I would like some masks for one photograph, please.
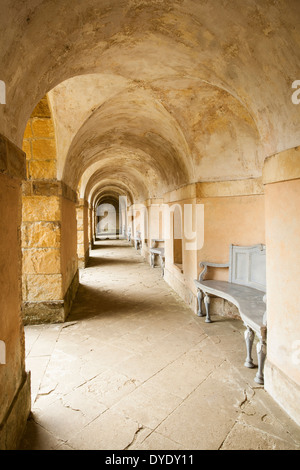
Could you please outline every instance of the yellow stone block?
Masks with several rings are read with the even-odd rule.
[[[56,159],[56,148],[55,139],[46,139],[38,138],[40,139],[33,140],[32,143],[32,150],[33,158],[37,160],[45,160]]]
[[[84,229],[83,219],[79,219],[79,221],[77,218],[77,230],[79,231]]]
[[[77,220],[83,220],[83,218],[84,216],[82,207],[77,207],[76,210],[76,214]]]
[[[78,230],[77,233],[77,243],[79,244],[83,244],[84,242],[84,232],[80,230]]]
[[[22,149],[26,154],[26,159],[28,160],[32,158],[31,146],[31,142],[27,140],[24,140],[23,142]]]
[[[56,177],[56,161],[52,160],[48,161],[45,161],[31,160],[29,166],[29,178],[33,180],[34,179],[55,179]]]
[[[84,250],[84,245],[82,244],[78,244],[77,247],[77,253],[79,258],[84,258],[85,253]]]
[[[61,235],[60,224],[57,222],[27,222],[22,224],[22,247],[25,248],[35,247],[38,248],[44,248],[48,247],[56,248],[60,247]]]
[[[43,196],[24,196],[23,199],[23,205],[22,214],[23,222],[46,221],[60,221],[61,216],[60,201],[59,197],[55,196],[49,196],[51,197]]]
[[[22,275],[22,300],[25,301],[27,300],[27,275]]]
[[[26,163],[26,177],[28,181],[30,177],[29,161],[31,160],[27,160]]]
[[[32,121],[32,129],[34,137],[39,137],[54,138],[54,128],[52,120],[48,118],[43,119],[41,118],[34,118]]]
[[[33,136],[31,125],[31,121],[30,119],[27,123],[24,133],[23,139],[25,139],[32,138]]]
[[[29,249],[23,249],[23,270],[24,274],[60,274],[60,250],[52,248],[31,248]]]
[[[27,301],[38,301],[59,300],[63,300],[62,289],[62,276],[59,274],[31,274],[27,276],[26,281]]]

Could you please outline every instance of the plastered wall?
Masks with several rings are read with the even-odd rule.
[[[267,253],[267,301],[268,323],[268,338],[267,361],[265,368],[265,388],[273,397],[293,418],[300,425],[299,397],[300,393],[300,291],[299,284],[300,248],[300,220],[299,216],[300,200],[300,152],[298,147],[270,157],[266,162],[264,170],[264,176],[266,200],[266,231]]]
[[[199,266],[200,261],[209,261],[219,263],[227,263],[229,259],[229,250],[230,244],[243,245],[252,245],[265,242],[265,219],[263,186],[261,181],[253,180],[247,180],[240,182],[197,183],[165,195],[165,199],[172,208],[177,204],[181,207],[183,225],[185,205],[192,205],[192,224],[188,227],[183,228],[182,252],[182,266],[178,266],[174,261],[174,243],[172,231],[170,239],[165,241],[166,253],[166,259],[165,280],[178,292],[194,311],[196,311],[196,292],[194,281],[202,270]],[[228,280],[228,269],[211,269],[208,273],[209,278],[213,279]],[[197,237],[195,250],[189,245],[191,232],[196,230],[196,205],[201,205],[202,209],[198,213]]]

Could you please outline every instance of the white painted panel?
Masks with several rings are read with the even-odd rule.
[[[0,104],[6,104],[6,88],[5,84],[1,79],[0,81]]]
[[[266,251],[264,245],[257,245],[246,247],[232,245],[231,250],[231,257],[230,282],[255,288],[264,291],[266,287]]]
[[[248,280],[247,265],[248,267],[248,255],[245,253],[236,253],[235,260],[235,281],[232,282],[245,282],[245,284]]]
[[[265,252],[260,254],[256,253],[252,253],[250,256],[250,270],[249,274],[250,274],[249,282],[254,283],[255,283],[262,286],[266,286],[266,261]]]

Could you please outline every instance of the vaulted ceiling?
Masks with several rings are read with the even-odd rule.
[[[0,27],[0,48],[1,78],[7,85],[7,105],[0,108],[0,132],[21,147],[25,126],[34,106],[47,92],[55,123],[58,159],[58,177],[74,189],[80,184],[81,195],[86,197],[109,186],[121,194],[129,194],[136,200],[160,196],[168,191],[191,182],[252,178],[260,176],[264,159],[269,155],[300,144],[300,124],[299,109],[291,101],[293,81],[300,78],[300,2],[296,0],[143,0],[97,0],[73,1],[33,0],[26,2],[8,0],[1,6]]]

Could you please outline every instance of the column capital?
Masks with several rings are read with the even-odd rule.
[[[300,178],[300,146],[280,152],[269,157],[265,160],[263,171],[263,181],[264,185],[274,183],[286,181]]]

